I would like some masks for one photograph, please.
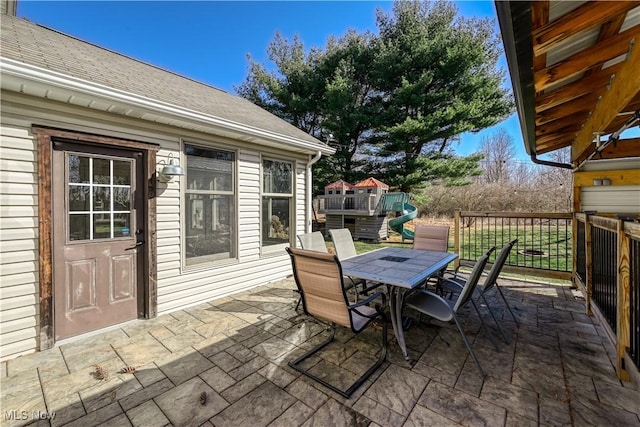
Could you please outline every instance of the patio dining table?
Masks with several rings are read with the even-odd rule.
[[[409,359],[402,326],[402,308],[404,295],[406,291],[416,288],[445,268],[451,262],[458,258],[458,254],[445,252],[418,250],[394,247],[386,247],[341,260],[343,274],[348,276],[386,284],[388,290],[390,315],[396,339],[406,359]]]

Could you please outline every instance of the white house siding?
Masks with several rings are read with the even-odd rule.
[[[581,187],[581,201],[582,211],[592,211],[608,213],[619,213],[638,214],[640,211],[640,186],[636,185],[631,185],[627,186],[603,186]]]
[[[306,192],[307,191],[306,184],[306,162],[297,162],[295,169],[295,194],[296,200],[304,200],[304,203],[296,203],[296,234],[306,233],[306,225],[307,221],[311,221],[311,218],[306,218],[307,214],[306,209],[307,211]],[[299,244],[296,237],[295,242],[295,246]]]
[[[295,192],[296,203],[293,235],[303,231],[306,220],[305,177],[308,156],[276,150],[222,138],[68,105],[2,92],[0,144],[0,325],[2,346],[0,360],[38,349],[38,324],[39,318],[37,184],[36,145],[30,129],[34,124],[161,144],[158,159],[166,159],[169,154],[180,159],[181,141],[210,144],[237,152],[237,185],[238,259],[189,269],[184,268],[180,249],[182,244],[180,224],[183,220],[180,204],[180,179],[175,179],[167,185],[158,184],[157,199],[157,238],[158,314],[164,313],[281,279],[291,274],[290,262],[285,252],[260,256],[260,228],[257,220],[260,212],[260,154],[287,158],[296,164]]]
[[[238,260],[221,261],[214,266],[215,275],[211,274],[212,269],[205,266],[194,266],[181,273],[179,253],[169,254],[161,259],[167,264],[160,266],[160,254],[158,258],[158,313],[166,312],[240,291],[252,287],[284,278],[291,273],[291,264],[285,252],[260,256],[260,225],[258,220],[260,213],[260,174],[261,154],[268,157],[287,158],[299,164],[307,157],[292,154],[288,157],[282,151],[263,148],[250,150],[227,145],[214,144],[220,148],[237,149],[237,175]],[[299,216],[304,214],[304,178],[300,178],[296,172],[295,188],[297,197],[295,227],[291,232],[295,235],[305,223],[305,218]],[[158,246],[160,246],[160,226],[158,226]],[[197,142],[185,138],[185,142]],[[168,230],[167,237],[173,237]],[[302,198],[298,197],[302,190]]]
[[[258,259],[260,256],[260,247],[256,243],[256,236],[259,236],[260,230],[260,222],[255,220],[260,217],[260,154],[254,151],[241,150],[238,154],[239,162],[238,181],[237,188],[241,189],[238,196],[238,211],[235,215],[239,216],[238,222],[239,226],[238,235],[238,250],[242,259]]]
[[[5,119],[3,106],[3,118],[0,129],[0,330],[2,344],[0,352],[0,357],[27,352],[35,348],[38,285],[37,172],[35,143],[28,130],[23,127],[21,121],[9,117]]]
[[[607,186],[589,186],[581,187],[581,192],[580,199],[582,211],[594,211],[606,213],[636,214],[640,213],[640,185],[609,185]],[[586,172],[601,172],[596,178],[610,178],[614,171],[625,170],[637,170],[640,166],[640,159],[636,158],[627,158],[623,159],[610,159],[590,161],[582,168]]]

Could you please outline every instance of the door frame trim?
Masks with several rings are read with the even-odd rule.
[[[138,286],[142,291],[144,318],[153,318],[157,316],[157,255],[156,210],[156,154],[160,147],[156,144],[132,140],[41,126],[33,125],[31,129],[37,144],[38,202],[38,218],[39,228],[38,237],[39,259],[39,306],[38,347],[40,351],[50,348],[55,344],[53,292],[53,227],[52,196],[52,160],[54,139],[58,138],[98,146],[141,151],[143,155],[143,173],[147,183],[143,188],[143,199],[147,202],[143,207],[145,211],[143,215],[145,219],[144,236],[145,244],[142,264],[144,284]]]

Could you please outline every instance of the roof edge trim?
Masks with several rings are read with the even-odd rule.
[[[17,77],[23,79],[53,86],[61,89],[98,97],[111,102],[133,106],[188,121],[207,125],[280,144],[300,150],[304,149],[315,154],[319,151],[326,155],[335,153],[335,149],[320,142],[316,144],[239,123],[187,109],[139,95],[119,90],[38,67],[7,58],[0,58],[0,73]]]
[[[533,67],[533,48],[531,6],[531,1],[496,1],[495,5],[511,80],[522,134],[526,151],[532,162],[540,165],[572,169],[574,165],[545,160],[537,158],[536,136],[535,131],[535,93]]]
[[[527,154],[536,155],[535,139],[535,97],[533,69],[533,52],[531,48],[532,35],[531,37],[532,28],[530,2],[495,1],[496,12],[500,28],[515,100],[522,134],[524,139]]]

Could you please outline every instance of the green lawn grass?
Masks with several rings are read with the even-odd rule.
[[[460,260],[475,261],[492,246],[497,246],[489,261],[493,262],[498,252],[503,245],[518,237],[518,242],[511,252],[506,265],[558,271],[572,271],[572,231],[570,226],[554,227],[522,226],[516,227],[497,227],[463,228],[460,239]],[[412,248],[412,241],[408,240],[403,243],[398,242],[397,235],[392,234],[392,238],[387,241],[376,242],[359,240],[354,242],[358,254],[363,253],[386,246]],[[543,256],[531,256],[523,254],[524,250],[535,250],[544,252]],[[449,240],[448,251],[455,252],[453,228]],[[327,247],[333,247],[332,241],[328,240]]]
[[[490,247],[496,246],[498,251],[505,244],[512,240],[517,238],[518,242],[511,252],[506,264],[508,265],[560,271],[572,271],[572,231],[570,227],[553,227],[547,228],[522,226],[518,228],[510,227],[497,227],[490,229],[463,229],[460,244],[460,258],[464,260],[475,260]],[[524,251],[541,251],[542,255],[527,255]]]

